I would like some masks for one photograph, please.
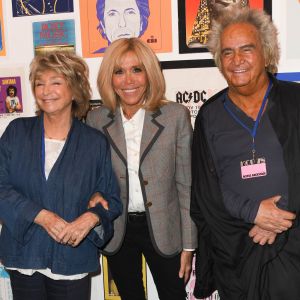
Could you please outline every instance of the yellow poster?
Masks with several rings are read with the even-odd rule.
[[[82,53],[83,57],[93,57],[102,56],[107,46],[113,41],[120,38],[139,37],[148,44],[156,52],[172,52],[172,35],[171,12],[171,0],[80,0],[80,15],[81,25]]]
[[[105,256],[102,256],[102,262],[104,286],[104,300],[121,300],[121,297],[120,297],[115,283],[113,279],[107,263],[107,260]],[[143,256],[142,266],[142,270],[144,287],[146,294],[146,298],[147,296],[147,287],[146,266],[146,262]],[[130,272],[130,270],[127,271]]]

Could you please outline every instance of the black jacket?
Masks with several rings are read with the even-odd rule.
[[[254,243],[248,234],[253,225],[231,216],[225,208],[223,201],[217,174],[214,164],[205,136],[202,118],[208,105],[214,101],[218,101],[228,89],[224,89],[214,96],[202,106],[196,119],[194,131],[192,163],[192,190],[191,215],[198,228],[199,241],[196,264],[196,285],[194,293],[196,297],[201,298],[208,297],[214,290],[218,289],[222,299],[222,293],[233,284],[241,290],[241,296],[237,296],[238,299],[265,299],[264,292],[267,275],[265,265],[277,256],[282,249],[289,247],[289,236],[293,230],[298,232],[298,217],[293,226],[289,231],[278,235],[274,244],[261,246]],[[267,112],[274,130],[283,149],[284,160],[288,174],[289,200],[289,210],[295,212],[299,215],[300,203],[300,130],[299,122],[300,112],[300,84],[290,82],[278,81],[272,77],[273,85],[269,98],[270,108]],[[300,247],[296,258],[300,261]]]

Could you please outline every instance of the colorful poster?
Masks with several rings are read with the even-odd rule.
[[[21,78],[17,76],[13,76],[11,77],[0,77],[0,115],[3,114],[10,114],[19,113],[23,112],[22,93],[21,86]]]
[[[35,56],[36,55],[41,52],[55,50],[53,49],[66,50],[70,50],[75,52],[75,29],[74,20],[51,20],[53,21],[35,22],[33,24],[33,39]]]
[[[268,9],[270,0],[239,0],[237,1],[233,0],[225,1],[203,0],[184,0],[178,2],[179,34],[179,53],[196,52],[207,52],[206,46],[208,34],[211,27],[212,18],[217,15],[218,11],[231,3],[240,2],[242,6],[248,5],[252,8],[263,9]]]
[[[102,256],[103,279],[104,281],[104,300],[121,300],[121,298],[118,292],[117,288],[110,271],[108,265],[107,260],[105,256]],[[143,256],[142,268],[143,278],[144,288],[146,292],[146,298],[148,298],[147,295],[147,286],[146,281],[147,283],[146,272],[146,262],[144,257]]]
[[[0,262],[0,300],[13,300],[12,291],[11,291],[9,275],[8,274],[5,270],[2,264]],[[0,225],[0,230],[1,228],[1,223]]]
[[[4,56],[6,54],[5,49],[4,32],[3,17],[2,4],[2,0],[0,0],[0,56]]]
[[[74,10],[73,4],[73,0],[12,0],[12,8],[14,17],[27,16],[36,15],[53,14],[60,13],[73,12]]]
[[[81,31],[82,43],[82,53],[84,57],[93,57],[102,56],[107,46],[113,41],[119,38],[126,37],[139,37],[151,46],[155,52],[172,52],[171,0],[84,0],[80,0],[80,6]]]
[[[187,282],[186,287],[187,296],[186,300],[201,300],[194,297],[193,293],[196,281],[195,266],[195,255],[193,258],[192,266],[192,270],[189,281]],[[216,291],[209,297],[204,299],[200,299],[203,300],[220,300],[220,298],[217,291]]]

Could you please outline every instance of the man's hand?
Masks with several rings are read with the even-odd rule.
[[[292,222],[296,216],[295,214],[278,208],[276,205],[280,198],[280,196],[276,196],[263,200],[260,204],[254,223],[261,228],[274,233],[281,233],[287,230],[292,226]]]
[[[276,238],[277,234],[273,232],[265,230],[256,225],[255,224],[249,232],[249,235],[252,239],[254,243],[258,243],[263,246],[263,245],[268,244],[273,244]]]
[[[54,213],[50,211],[44,209],[39,212],[34,221],[37,224],[44,228],[47,232],[55,241],[60,242],[60,236],[59,238],[60,233],[64,230],[68,223],[60,217]]]
[[[95,227],[99,222],[99,217],[95,214],[91,212],[86,212],[79,217],[75,220],[67,225],[60,233],[58,236],[59,241],[63,244],[68,244],[73,247],[74,247],[78,246],[81,241],[87,236],[91,229]]]
[[[92,208],[96,206],[97,204],[101,204],[102,205],[104,209],[108,210],[109,206],[108,208],[108,203],[102,196],[99,192],[95,192],[97,193],[94,193],[90,199],[88,204],[88,208]]]
[[[189,279],[192,268],[192,265],[193,251],[189,251],[183,250],[181,253],[180,268],[179,273],[179,277],[184,279],[185,284],[188,280]]]

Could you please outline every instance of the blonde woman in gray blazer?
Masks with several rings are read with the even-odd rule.
[[[99,92],[103,101],[103,106],[90,112],[86,120],[89,125],[102,131],[110,140],[113,167],[119,182],[124,209],[124,213],[114,223],[115,234],[104,250],[108,263],[122,300],[146,300],[142,279],[142,253],[150,269],[161,300],[185,300],[185,284],[191,272],[192,251],[196,246],[196,229],[190,217],[191,155],[191,143],[192,129],[188,109],[179,104],[165,100],[165,83],[156,54],[138,38],[116,40],[107,49],[100,68],[97,81]]]

